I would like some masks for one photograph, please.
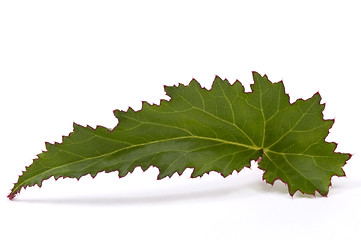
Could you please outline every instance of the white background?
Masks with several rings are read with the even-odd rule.
[[[361,219],[360,99],[361,41],[360,26],[361,18],[359,1],[178,1],[50,1],[0,1],[0,151],[0,239],[167,239],[317,239],[359,239]],[[215,172],[198,179],[190,179],[190,169],[182,175],[157,181],[157,169],[151,169],[144,173],[140,169],[120,180],[115,173],[101,173],[94,179],[86,175],[79,181],[72,179],[46,180],[42,188],[32,187],[22,191],[13,202],[6,198],[17,177],[45,147],[44,142],[61,141],[61,136],[71,133],[73,121],[82,125],[114,127],[117,121],[111,112],[115,109],[125,110],[129,107],[139,110],[142,100],[158,104],[160,99],[168,99],[164,94],[163,85],[186,84],[193,78],[209,89],[216,74],[233,82],[238,79],[249,89],[252,79],[251,70],[267,75],[272,82],[283,80],[292,102],[299,98],[309,98],[318,90],[326,103],[325,118],[336,120],[326,140],[339,142],[337,151],[355,154],[344,168],[348,178],[333,178],[328,197],[297,195],[290,197],[284,184],[277,181],[273,187],[262,181],[262,171],[255,165],[225,179]]]

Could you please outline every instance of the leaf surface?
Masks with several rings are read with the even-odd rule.
[[[171,176],[175,173],[182,174],[186,168],[193,168],[192,177],[197,177],[212,171],[217,171],[225,177],[245,167],[249,167],[252,160],[261,159],[258,166],[265,171],[263,177],[270,184],[279,179],[287,183],[291,196],[298,190],[304,193],[313,194],[317,191],[324,196],[328,194],[331,176],[345,176],[342,167],[350,157],[350,154],[335,153],[336,144],[324,141],[334,120],[324,120],[322,113],[324,106],[318,93],[306,100],[299,99],[291,105],[282,82],[274,83],[254,72],[254,82],[251,93],[246,93],[241,83],[237,81],[232,85],[227,81],[216,77],[211,90],[203,89],[194,78],[188,86],[180,85],[165,88],[167,95],[171,97],[170,101],[162,100],[159,106],[143,102],[142,110],[136,111],[130,108],[126,112],[117,110],[113,112],[118,120],[118,125],[112,130],[99,126],[95,129],[74,124],[74,131],[68,136],[63,138],[63,143],[46,144],[46,151],[40,154],[19,178],[9,195],[10,200],[24,187],[36,185],[41,186],[42,181],[53,176],[57,179],[61,177],[79,178],[88,174],[94,177],[100,172],[118,171],[121,178],[140,166],[144,171],[153,165],[159,169],[158,179]]]

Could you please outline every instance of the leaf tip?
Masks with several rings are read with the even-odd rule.
[[[15,198],[16,194],[11,193],[7,196],[9,200],[13,200]]]

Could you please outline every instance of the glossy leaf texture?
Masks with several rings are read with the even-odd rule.
[[[323,120],[324,104],[320,104],[321,96],[317,93],[307,100],[299,99],[291,105],[282,82],[272,83],[266,77],[253,72],[254,84],[251,85],[252,92],[246,93],[242,84],[238,80],[232,85],[227,81],[216,77],[210,90],[202,88],[194,78],[188,85],[165,87],[166,93],[172,100],[162,100],[160,105],[151,105],[144,101],[140,112],[130,108],[126,111],[115,110],[114,114],[119,121],[117,126],[111,130],[98,125],[95,129],[74,124],[74,131],[68,136],[63,138],[63,143],[46,144],[46,151],[41,153],[19,178],[8,197],[12,199],[24,187],[36,185],[41,186],[42,181],[53,176],[57,179],[61,177],[79,178],[88,174],[94,177],[100,172],[118,171],[122,178],[139,166],[145,171],[152,165],[159,169],[158,179],[170,177],[175,173],[182,174],[186,168],[193,168],[192,177],[197,177],[214,170],[225,177],[250,165],[252,160],[260,159],[258,167],[264,170],[263,178],[269,183],[273,184],[275,180],[279,179],[288,185],[290,196],[298,190],[303,193],[327,195],[332,176],[345,176],[342,168],[351,155],[334,152],[337,144],[324,141],[334,120]]]

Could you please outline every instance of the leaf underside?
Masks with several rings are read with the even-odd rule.
[[[299,99],[291,105],[282,82],[274,83],[270,82],[265,74],[263,77],[253,71],[254,84],[251,85],[252,92],[246,94],[241,83],[237,81],[232,85],[216,76],[211,90],[203,89],[194,78],[188,86],[181,85],[164,88],[171,101],[162,100],[159,106],[143,102],[141,111],[135,111],[130,108],[126,111],[115,110],[114,114],[120,123],[111,131],[99,125],[95,129],[74,124],[74,131],[68,136],[63,138],[63,142],[54,144],[46,143],[46,151],[40,154],[19,178],[8,197],[12,199],[23,187],[41,185],[43,180],[50,178],[69,177],[78,179],[88,174],[94,177],[100,172],[119,171],[119,177],[125,176],[139,166],[145,171],[152,165],[159,169],[158,179],[170,177],[176,172],[181,175],[186,168],[194,168],[191,177],[197,177],[214,170],[225,177],[250,165],[252,160],[261,159],[258,166],[264,171],[263,179],[272,185],[278,178],[287,184],[291,196],[298,190],[308,194],[315,194],[316,191],[325,196],[328,194],[331,176],[345,176],[342,168],[351,155],[334,152],[337,144],[324,141],[334,120],[324,120],[322,113],[325,104],[320,104],[321,96],[317,93],[307,100]]]

